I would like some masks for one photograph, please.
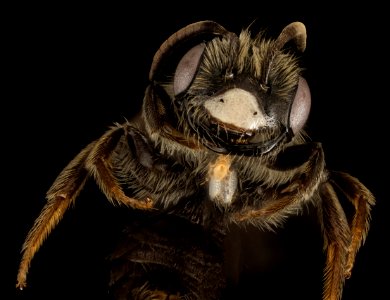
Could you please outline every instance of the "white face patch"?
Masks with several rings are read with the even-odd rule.
[[[253,130],[266,125],[267,123],[266,119],[263,113],[260,109],[257,100],[255,96],[247,91],[239,88],[233,88],[224,93],[205,101],[204,106],[208,111],[212,117],[224,123],[230,124],[245,130]]]

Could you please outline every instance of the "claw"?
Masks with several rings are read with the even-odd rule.
[[[21,281],[19,279],[16,285],[16,288],[20,290],[22,290],[26,287],[26,283],[25,281]]]

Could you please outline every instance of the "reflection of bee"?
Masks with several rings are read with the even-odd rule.
[[[251,224],[266,229],[277,228],[289,215],[298,213],[309,202],[317,208],[326,251],[325,281],[323,299],[340,299],[345,278],[350,277],[356,254],[366,237],[369,225],[371,207],[375,202],[373,195],[359,180],[346,173],[331,171],[325,168],[324,154],[320,143],[306,142],[303,129],[309,114],[311,101],[308,84],[302,76],[297,57],[292,51],[286,51],[290,43],[303,52],[306,45],[306,31],[303,23],[295,22],[285,27],[275,40],[268,40],[262,33],[253,38],[248,30],[243,30],[238,37],[213,21],[203,21],[189,25],[175,33],[165,41],[155,55],[150,72],[150,84],[147,88],[141,113],[132,120],[112,127],[99,139],[91,143],[77,155],[59,175],[47,193],[47,202],[26,239],[16,285],[22,290],[26,285],[26,277],[32,258],[80,192],[89,177],[93,177],[110,202],[127,206],[148,216],[129,231],[132,241],[143,245],[148,242],[161,252],[151,253],[141,247],[128,255],[136,271],[138,262],[144,266],[147,262],[190,275],[202,283],[208,281],[200,267],[209,268],[223,264],[210,249],[205,250],[203,243],[209,240],[220,241],[228,224]],[[127,293],[148,299],[177,294],[204,299],[207,292],[195,291],[194,285],[175,291],[168,291],[145,280],[142,284],[135,279],[145,277],[133,275],[131,284],[126,285]],[[178,236],[156,234],[162,227],[153,225],[151,215],[157,215],[165,221],[176,218],[185,224],[180,228],[209,233],[198,240],[187,241],[185,231]],[[197,271],[181,265],[171,255],[173,248],[180,248],[183,254],[201,261],[195,252],[204,254]],[[346,216],[339,200],[340,193],[353,204],[354,212],[351,218]],[[113,270],[112,287],[124,278],[119,271]],[[219,298],[216,292],[207,294],[209,299]],[[112,256],[113,261],[121,255],[117,253]]]

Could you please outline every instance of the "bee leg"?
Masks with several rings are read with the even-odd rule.
[[[266,199],[272,199],[264,204],[259,209],[251,209],[233,214],[233,220],[239,222],[246,221],[250,221],[268,226],[268,223],[277,224],[279,219],[283,219],[282,213],[287,207],[296,205],[301,207],[301,202],[310,200],[320,182],[324,181],[327,175],[324,171],[324,154],[321,145],[317,143],[308,144],[290,147],[291,149],[282,154],[274,164],[275,169],[281,171],[295,172],[296,174],[287,186],[279,186],[271,187],[263,191]]]
[[[91,174],[92,174],[100,188],[112,204],[122,204],[129,207],[140,209],[151,209],[153,204],[151,199],[139,200],[126,196],[113,174],[110,161],[110,157],[120,139],[124,133],[127,134],[124,127],[117,127],[110,130],[97,141],[92,150],[86,162],[86,167]]]
[[[23,289],[26,285],[26,279],[32,258],[39,249],[47,237],[62,218],[65,212],[68,208],[75,200],[86,181],[88,176],[88,171],[84,168],[85,162],[95,143],[93,142],[80,152],[59,175],[47,193],[46,197],[47,201],[40,214],[27,236],[22,248],[23,253],[17,276],[17,281],[16,288]]]
[[[323,300],[337,300],[341,299],[342,291],[345,279],[344,275],[348,251],[348,247],[351,242],[351,234],[345,213],[331,184],[327,182],[320,187],[321,200],[322,199],[319,209],[320,214],[319,215],[324,238],[324,250],[326,250],[326,263],[324,271],[324,282]]]
[[[371,192],[356,178],[344,172],[332,172],[330,179],[331,183],[340,190],[353,205],[355,210],[355,212],[351,224],[351,231],[352,237],[351,242],[348,248],[348,256],[345,271],[345,277],[348,278],[351,276],[351,270],[352,270],[357,252],[361,246],[365,241],[369,227],[371,207],[375,204],[375,199]]]
[[[152,201],[149,199],[142,201],[127,197],[122,190],[112,174],[109,159],[119,140],[124,135],[124,128],[121,126],[116,126],[109,130],[98,140],[91,143],[85,148],[64,168],[46,194],[47,202],[41,212],[27,236],[22,248],[23,253],[17,276],[17,281],[16,288],[23,289],[26,285],[26,279],[29,267],[32,259],[47,237],[62,218],[69,206],[73,203],[83,187],[90,174],[94,176],[101,189],[113,204],[115,199],[119,204],[124,204],[131,207],[142,209],[146,209],[152,207]]]

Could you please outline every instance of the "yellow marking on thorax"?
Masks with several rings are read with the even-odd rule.
[[[221,155],[217,158],[216,162],[210,165],[210,176],[214,178],[212,179],[218,180],[222,180],[227,176],[230,171],[231,162],[231,158],[225,155]]]

